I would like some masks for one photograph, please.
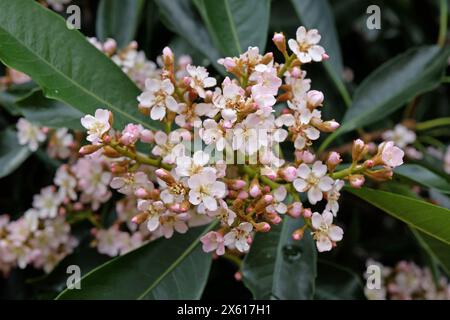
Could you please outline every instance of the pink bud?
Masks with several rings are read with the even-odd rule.
[[[291,71],[291,76],[295,78],[300,78],[302,74],[301,69],[298,67],[294,67]]]
[[[142,130],[140,136],[140,140],[144,143],[153,143],[154,141],[154,135],[152,131],[147,129],[143,129],[145,130]]]
[[[301,202],[295,202],[291,204],[289,208],[288,213],[291,217],[296,218],[300,217],[302,212],[302,209],[303,207]]]
[[[259,197],[257,196],[261,195],[261,189],[259,185],[260,184],[255,184],[251,186],[249,192],[250,196],[252,196],[254,198]]]
[[[237,190],[242,189],[246,184],[247,183],[243,180],[238,179],[238,180],[233,181],[233,188]]]
[[[309,103],[314,107],[321,106],[323,102],[324,98],[324,96],[322,92],[317,90],[312,90],[307,93],[307,98]]]
[[[236,281],[240,281],[242,280],[242,276],[241,272],[237,271],[234,275],[234,277]]]
[[[103,47],[103,51],[109,54],[112,54],[116,49],[117,48],[117,44],[115,40],[110,38],[108,38],[104,44]]]
[[[244,200],[248,198],[249,196],[249,194],[245,191],[240,191],[237,197],[240,199]]]
[[[302,158],[303,162],[304,162],[308,164],[314,162],[315,158],[315,155],[310,152],[306,150],[304,152],[303,150]]]
[[[272,223],[276,225],[278,225],[282,220],[282,218],[278,215],[274,215],[274,216],[271,220]]]
[[[174,56],[172,50],[168,47],[166,46],[163,50],[163,57],[165,60],[168,59],[173,60],[174,58]]]
[[[41,131],[46,134],[49,132],[49,128],[47,127],[43,127],[42,126]]]
[[[273,200],[274,199],[272,195],[271,194],[268,194],[264,195],[264,201],[267,203],[265,204],[270,204]]]
[[[135,193],[136,197],[141,198],[145,198],[149,195],[148,194],[147,190],[143,188],[140,188],[135,191]]]
[[[369,169],[373,167],[374,165],[374,161],[370,159],[368,161],[367,159],[364,163],[364,167]]]
[[[285,41],[285,37],[283,33],[276,33],[278,32],[274,33],[274,35],[272,39],[275,42],[281,42]]]
[[[305,208],[303,211],[303,217],[306,218],[311,218],[312,214],[312,212],[310,208]]]
[[[325,61],[329,59],[329,55],[327,53],[323,53],[322,56],[322,60],[324,60]]]
[[[287,182],[291,182],[294,181],[297,176],[297,170],[296,168],[292,166],[289,166],[285,168],[284,169],[282,172],[283,177]]]
[[[361,188],[365,181],[365,179],[363,175],[353,175],[349,177],[349,181],[351,186],[355,188]]]
[[[330,163],[331,165],[335,165],[335,166],[342,162],[342,160],[339,153],[332,151],[334,152],[331,152],[328,158],[327,163]]]

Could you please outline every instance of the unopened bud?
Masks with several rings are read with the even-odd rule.
[[[307,94],[307,100],[310,106],[316,108],[314,107],[318,107],[322,105],[324,98],[324,96],[322,92],[317,90],[310,90]]]
[[[139,225],[145,221],[146,221],[148,217],[148,213],[144,213],[146,212],[142,213],[141,213],[135,216],[131,219],[132,222],[138,225]]]
[[[329,59],[329,55],[327,53],[323,53],[322,56],[322,60],[325,61]]]
[[[173,185],[175,182],[175,180],[171,174],[171,173],[164,169],[161,168],[156,170],[155,171],[156,176],[165,182],[169,185]]]
[[[297,218],[301,216],[302,211],[303,207],[301,202],[294,202],[290,205],[289,205],[287,213],[288,213],[288,215],[294,218]]]
[[[363,175],[357,174],[355,175],[353,175],[349,176],[349,181],[351,186],[355,188],[361,188],[363,185],[365,181],[365,179]]]
[[[111,147],[109,146],[105,146],[103,149],[103,155],[104,155],[110,158],[116,158],[121,157],[121,154]]]
[[[249,189],[249,193],[251,197],[255,198],[261,195],[261,187],[259,183],[257,178],[254,178],[251,183]]]
[[[366,155],[368,151],[368,147],[367,146],[361,139],[358,139],[353,142],[352,151],[352,158],[354,162],[358,162],[359,161]]]
[[[290,182],[294,181],[297,176],[297,170],[296,168],[292,166],[289,166],[285,168],[279,170],[279,174],[285,181]]]
[[[153,143],[154,141],[154,134],[151,130],[145,129],[143,130],[142,130],[140,134],[140,138],[141,142],[146,143]]]
[[[327,166],[329,171],[332,172],[335,170],[336,166],[342,162],[342,160],[339,153],[333,151],[333,152],[330,153],[326,162]]]
[[[305,208],[302,213],[303,217],[308,219],[309,218],[313,217],[312,216],[312,212],[310,208]]]
[[[274,33],[272,40],[279,51],[284,55],[287,53],[286,50],[286,39],[283,33]]]
[[[266,222],[262,222],[255,224],[255,229],[259,232],[269,232],[271,228],[269,224]]]
[[[82,147],[81,147],[79,151],[80,154],[82,155],[86,155],[91,154],[97,151],[101,148],[102,148],[102,145],[86,145]]]
[[[292,234],[292,238],[297,241],[302,239],[304,235],[304,228],[298,228],[300,229],[296,229]]]

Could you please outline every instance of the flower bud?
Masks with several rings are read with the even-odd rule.
[[[303,217],[308,219],[309,218],[313,217],[312,216],[312,212],[310,208],[305,208],[302,213]]]
[[[353,162],[357,162],[361,160],[367,153],[368,151],[368,146],[360,139],[358,139],[353,142],[352,151],[352,156]]]
[[[293,240],[294,240],[298,241],[302,239],[304,235],[304,228],[298,228],[300,229],[296,229],[292,234],[292,236]]]
[[[249,196],[249,195],[245,190],[244,192],[243,190],[239,192],[237,196],[237,198],[244,200],[248,198]]]
[[[117,44],[115,40],[110,38],[108,38],[103,45],[103,50],[108,56],[112,56],[116,50],[117,48]]]
[[[251,197],[255,198],[261,195],[261,187],[257,178],[254,178],[251,183],[249,189],[249,193]]]
[[[388,167],[382,169],[373,171],[367,170],[365,173],[366,176],[373,180],[378,181],[386,181],[392,179],[393,173],[392,169]]]
[[[111,147],[109,146],[105,146],[103,149],[103,155],[104,155],[110,158],[117,158],[121,157],[121,154]]]
[[[164,169],[161,168],[156,170],[155,171],[156,176],[165,182],[169,185],[173,185],[175,182],[175,180],[171,174],[171,173]]]
[[[336,166],[342,162],[342,160],[339,153],[333,151],[333,152],[330,153],[326,162],[326,164],[328,168],[329,171],[332,172],[335,170]]]
[[[325,61],[329,59],[329,55],[327,53],[323,53],[322,56],[322,60]]]
[[[287,54],[286,49],[286,39],[283,33],[274,33],[272,40],[277,48],[283,55]]]
[[[287,213],[290,216],[293,218],[297,218],[301,216],[303,207],[301,202],[294,202],[290,205],[289,205]]]
[[[292,166],[289,166],[279,170],[279,174],[285,181],[290,182],[294,181],[297,176],[297,170],[296,168]]]
[[[363,185],[365,181],[365,179],[363,175],[357,174],[355,175],[353,175],[349,176],[349,182],[352,187],[357,188],[361,188]]]
[[[331,121],[326,121],[322,122],[319,128],[322,132],[324,132],[328,133],[333,132],[339,128],[340,126],[340,124],[334,120],[329,120]]]
[[[147,220],[148,216],[148,213],[144,213],[146,212],[142,213],[141,213],[135,216],[131,219],[131,223],[132,222],[138,225],[142,223]]]
[[[103,147],[100,145],[86,145],[82,147],[81,147],[79,151],[80,154],[83,155],[88,155],[93,153],[99,150],[99,149]]]
[[[147,190],[144,188],[139,188],[134,192],[135,196],[141,199],[143,199],[148,198],[149,194]]]
[[[165,66],[168,67],[172,66],[174,62],[174,55],[172,51],[169,47],[166,46],[163,50],[163,61]]]
[[[153,143],[154,141],[154,134],[151,130],[145,129],[141,131],[140,137],[140,141],[144,143]]]
[[[307,94],[307,98],[308,104],[312,107],[318,107],[322,105],[324,98],[324,96],[322,92],[317,90],[310,90]]]
[[[259,232],[269,232],[271,228],[269,224],[266,222],[261,222],[254,225],[255,229]]]
[[[235,280],[239,282],[242,280],[242,276],[241,272],[237,271],[234,275]]]

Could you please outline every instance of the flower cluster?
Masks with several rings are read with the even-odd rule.
[[[286,60],[282,63],[276,62],[272,53],[261,54],[257,47],[251,47],[238,57],[226,57],[218,61],[230,75],[220,82],[203,67],[192,65],[190,60],[184,57],[176,60],[170,48],[166,47],[158,60],[161,69],[143,68],[142,77],[134,77],[126,67],[137,61],[136,46],[129,46],[124,54],[119,53],[113,58],[133,80],[144,84],[143,91],[137,98],[139,110],[155,122],[127,125],[121,130],[115,129],[112,112],[98,108],[94,115],[87,115],[80,120],[87,131],[89,144],[81,148],[82,155],[95,154],[107,158],[109,169],[113,176],[110,186],[135,203],[133,223],[145,226],[152,237],[163,236],[169,239],[175,232],[185,233],[189,227],[215,221],[219,222],[219,227],[201,237],[204,251],[223,255],[226,249],[247,252],[255,232],[269,232],[272,225],[280,224],[284,215],[304,220],[304,226],[292,233],[293,239],[300,240],[308,229],[316,241],[318,251],[330,251],[343,237],[343,230],[332,223],[339,209],[340,191],[347,180],[354,187],[361,187],[366,177],[381,181],[392,177],[392,168],[402,164],[404,152],[391,141],[381,143],[375,154],[362,140],[356,140],[353,145],[352,164],[347,168],[335,171],[341,160],[341,155],[333,151],[320,162],[320,155],[314,155],[313,146],[322,133],[332,132],[340,126],[335,120],[323,120],[320,109],[324,100],[323,93],[312,88],[303,66],[309,62],[326,60],[328,56],[319,44],[319,32],[299,27],[296,38],[288,40],[289,54],[284,34],[274,34],[273,42]],[[106,231],[98,232],[96,236],[104,251],[111,255],[126,251],[141,240],[129,238],[130,245],[125,248],[115,244],[115,238],[122,237],[120,230],[115,227]],[[288,161],[282,154],[280,144],[293,146],[295,158]],[[165,124],[165,130],[156,130],[151,126],[160,123]],[[138,150],[151,149],[151,155]],[[304,194],[310,206],[300,198]],[[322,200],[326,201],[320,210]]]
[[[445,277],[440,277],[436,283],[431,272],[428,268],[421,268],[412,262],[400,261],[395,267],[391,268],[370,260],[367,265],[374,265],[380,268],[381,284],[379,288],[370,289],[366,286],[365,293],[368,299],[373,300],[446,300],[450,299],[450,284]],[[370,275],[366,273],[367,279]]]
[[[20,219],[13,221],[9,221],[9,217],[5,215],[0,216],[0,272],[7,275],[11,269],[17,266],[23,269],[28,265],[31,265],[46,272],[50,272],[59,261],[72,252],[77,243],[76,239],[70,234],[70,225],[65,222],[64,218],[60,217],[53,219],[41,219],[38,211],[34,209],[30,209]]]

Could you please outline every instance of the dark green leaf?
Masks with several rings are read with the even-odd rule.
[[[11,173],[18,167],[27,159],[30,154],[30,152],[27,146],[23,146],[18,143],[16,130],[8,129],[4,129],[0,134],[0,178],[4,177]]]
[[[314,292],[314,285],[316,274],[316,250],[314,242],[310,234],[306,231],[304,237],[301,241],[296,241],[292,240],[292,232],[304,224],[300,219],[293,219],[289,217],[285,217],[283,222],[279,225],[272,228],[270,232],[266,233],[258,233],[255,238],[249,253],[245,258],[242,271],[244,284],[250,289],[255,299],[312,299]]]
[[[220,56],[218,51],[214,46],[206,28],[201,22],[190,0],[173,0],[169,1],[165,0],[155,0],[159,8],[164,23],[169,29],[183,38],[196,49],[206,56],[217,69],[219,71],[223,73],[224,72],[224,68],[216,63]]]
[[[82,129],[80,123],[80,119],[83,115],[80,111],[59,101],[46,98],[40,90],[38,90],[25,97],[18,100],[16,104],[22,115],[32,123],[52,128],[59,128],[64,127],[72,129]]]
[[[199,299],[201,295],[207,280],[211,263],[211,255],[204,253],[199,245],[199,239],[203,230],[208,231],[214,226],[213,224],[205,228],[196,228],[184,235],[177,234],[171,240],[160,239],[145,245],[125,255],[114,259],[94,269],[81,279],[81,290],[65,290],[56,299]]]
[[[318,264],[318,273],[316,281],[315,299],[322,300],[359,300],[365,297],[362,283],[360,277],[350,270],[341,266],[325,261],[320,260]]]
[[[114,114],[116,128],[120,128],[130,122],[139,123],[148,128],[154,128],[159,122],[152,122],[139,113],[136,98],[141,92],[136,86],[111,60],[89,43],[83,35],[77,30],[69,30],[64,19],[53,12],[44,8],[36,1],[18,0],[14,1],[0,0],[0,58],[5,64],[29,75],[43,88],[44,94],[48,97],[63,101],[85,113],[94,113],[97,108],[105,108],[111,110]],[[20,12],[21,18],[17,20],[17,12]]]
[[[145,1],[143,0],[101,0],[98,7],[96,23],[96,33],[99,40],[104,41],[108,38],[112,38],[116,40],[119,48],[121,48],[127,45],[133,40],[135,39],[135,35],[140,21],[140,15],[143,9]]]
[[[431,171],[419,165],[411,164],[407,164],[398,167],[394,170],[395,174],[429,188],[433,188],[443,193],[450,194],[450,183],[442,177]]]
[[[439,46],[426,46],[412,49],[394,58],[381,66],[367,77],[356,90],[352,106],[346,113],[342,122],[342,126],[337,132],[342,133],[347,132],[357,128],[371,124],[388,116],[414,97],[420,94],[435,88],[440,84],[442,73],[447,65],[447,59],[449,55],[449,49],[441,49]]]
[[[346,188],[347,191],[352,193],[369,203],[422,232],[447,244],[450,244],[450,210],[419,200],[405,196],[383,191],[366,188],[356,189],[350,188]]]
[[[270,0],[194,0],[213,40],[220,52],[226,56],[236,56],[246,51],[249,46],[255,46],[259,47],[260,51],[264,52],[267,36],[270,13]]]

